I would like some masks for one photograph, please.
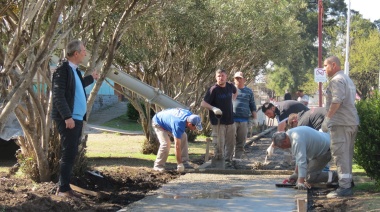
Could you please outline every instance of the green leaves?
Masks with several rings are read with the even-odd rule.
[[[380,122],[380,96],[378,91],[374,92],[371,96],[365,100],[359,101],[356,106],[358,111],[360,122],[359,130],[357,135],[354,152],[354,158],[357,163],[362,167],[363,167],[369,177],[374,178],[378,185],[380,184]]]

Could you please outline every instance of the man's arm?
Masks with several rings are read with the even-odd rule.
[[[181,164],[182,163],[181,148],[181,139],[177,138],[174,138],[175,142],[175,152],[177,163],[177,164]]]
[[[286,125],[286,121],[287,120],[283,121],[278,124],[277,131],[285,131]]]
[[[332,117],[336,112],[339,108],[341,104],[342,103],[332,103],[330,106],[329,110],[327,112],[326,117],[328,118],[332,118]]]
[[[208,109],[208,110],[212,110],[213,106],[206,102],[207,101],[202,100],[201,105],[201,107]]]

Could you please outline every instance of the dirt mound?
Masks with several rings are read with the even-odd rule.
[[[98,177],[88,173],[84,176],[75,178],[71,181],[75,185],[102,194],[98,196],[83,195],[80,200],[75,200],[57,196],[55,194],[57,187],[55,183],[48,183],[34,184],[31,180],[12,177],[7,177],[5,173],[1,173],[0,184],[0,205],[4,211],[30,211],[34,212],[49,211],[116,211],[135,201],[142,199],[148,191],[157,189],[163,184],[174,178],[179,177],[179,174],[175,172],[160,173],[148,168],[137,168],[125,166],[121,166],[103,173],[95,172],[103,177]]]

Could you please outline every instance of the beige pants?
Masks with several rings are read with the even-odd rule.
[[[156,125],[157,126],[153,126],[153,130],[154,129],[160,143],[160,146],[157,155],[157,157],[154,163],[154,167],[160,168],[164,168],[170,151],[171,143],[169,135],[170,134],[169,132],[164,130],[160,127]],[[188,153],[188,145],[187,134],[183,132],[181,139],[181,151],[182,161],[183,163],[188,161],[189,160]]]
[[[244,152],[244,146],[247,136],[248,127],[247,126],[248,123],[246,122],[235,122],[236,132],[236,141],[234,157],[236,159],[241,159],[242,156]]]
[[[347,188],[351,187],[352,175],[352,165],[355,139],[358,131],[358,126],[331,126],[330,129],[330,133],[331,143],[330,147],[333,159],[336,164],[339,178],[339,186],[343,188]]]
[[[223,158],[227,161],[233,160],[232,159],[234,153],[235,139],[235,135],[236,131],[235,128],[235,124],[227,125],[220,124],[220,126],[216,125],[212,125],[212,134],[213,142],[214,146],[216,146],[218,142],[218,136],[220,139],[222,150],[224,152],[220,153],[218,151],[216,147],[214,152],[215,156],[221,154]]]

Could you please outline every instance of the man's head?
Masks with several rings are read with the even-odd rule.
[[[191,130],[195,130],[196,128],[199,132],[200,131],[203,129],[201,123],[201,118],[197,115],[191,114],[193,115],[190,115],[187,119],[187,127]]]
[[[301,97],[305,94],[303,93],[304,91],[303,90],[297,90],[296,95],[297,93],[297,96]]]
[[[291,114],[290,114],[287,121],[288,123],[288,128],[290,129],[298,126],[298,115],[297,113],[293,113]]]
[[[335,73],[341,70],[341,64],[339,58],[335,56],[331,56],[326,59],[325,58],[324,64],[324,68],[328,77],[331,77],[335,75]]]
[[[240,70],[239,72],[236,72],[234,76],[234,81],[235,85],[239,88],[243,88],[245,85],[244,86],[245,82],[245,79],[243,74]]]
[[[270,103],[266,102],[268,103],[263,104],[262,108],[261,108],[263,113],[269,118],[275,118],[276,115],[275,112],[276,107],[271,103]]]
[[[215,77],[218,85],[222,87],[225,87],[227,79],[227,74],[225,70],[223,69],[217,69],[215,73]]]
[[[69,42],[66,48],[67,53],[67,57],[69,61],[77,65],[83,62],[84,59],[86,55],[86,50],[84,46],[82,41],[78,40],[74,40],[70,42]]]
[[[282,132],[277,132],[273,134],[272,139],[272,143],[273,141],[274,146],[282,149],[286,149],[291,147],[291,145],[290,140],[288,136],[285,132],[281,131]]]

